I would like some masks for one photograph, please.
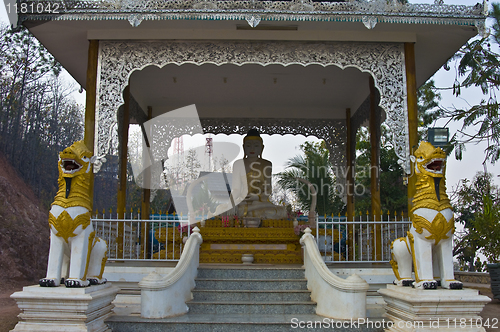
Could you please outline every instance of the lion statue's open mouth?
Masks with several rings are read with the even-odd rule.
[[[430,173],[442,174],[445,166],[445,160],[441,158],[434,158],[428,163],[424,166],[427,171],[432,172]]]
[[[77,162],[73,159],[62,159],[61,163],[61,167],[62,171],[66,174],[73,174],[79,171],[83,166]]]

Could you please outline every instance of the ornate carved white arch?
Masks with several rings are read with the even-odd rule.
[[[230,64],[241,66],[247,64],[258,64],[262,65],[279,64],[285,66],[297,64],[302,66],[315,65],[327,66],[334,65],[341,68],[354,67],[373,76],[376,88],[380,91],[380,105],[387,114],[387,124],[392,130],[395,151],[404,169],[409,170],[408,158],[409,152],[406,98],[406,89],[403,44],[395,43],[310,42],[266,41],[169,41],[147,42],[101,41],[99,54],[100,71],[98,89],[98,112],[96,119],[98,135],[96,151],[99,156],[107,153],[107,143],[112,129],[116,123],[116,112],[123,103],[122,92],[128,83],[129,78],[135,70],[140,70],[150,65],[162,67],[168,64],[213,64],[217,65]]]

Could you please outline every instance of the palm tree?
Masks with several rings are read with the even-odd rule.
[[[337,193],[335,179],[329,159],[329,152],[324,142],[317,143],[306,142],[300,146],[304,154],[295,156],[289,159],[286,165],[287,169],[283,172],[278,174],[279,179],[278,183],[283,189],[292,191],[297,197],[300,208],[306,211],[310,210],[311,198],[312,198],[307,186],[296,179],[301,178],[311,182],[317,192],[317,205],[316,210],[319,215],[324,215],[337,214],[343,212],[344,204]]]

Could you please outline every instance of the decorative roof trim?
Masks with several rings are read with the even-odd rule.
[[[145,20],[246,20],[254,27],[261,21],[310,21],[333,22],[363,22],[367,28],[372,28],[378,23],[429,24],[478,26],[477,21],[484,21],[487,14],[487,7],[485,3],[472,6],[459,5],[417,4],[401,4],[384,0],[337,2],[313,2],[309,0],[277,1],[260,1],[256,0],[246,1],[232,0],[234,1],[180,0],[159,1],[151,0],[116,0],[86,1],[64,0],[60,1],[33,0],[26,1],[28,12],[19,14],[19,21],[36,20],[127,20],[135,27]],[[43,10],[37,11],[42,5],[46,8],[53,9],[48,12]],[[53,10],[57,5],[57,11]]]

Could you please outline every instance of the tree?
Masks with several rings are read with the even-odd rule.
[[[309,190],[303,183],[297,180],[297,178],[302,178],[312,183],[317,192],[317,211],[319,215],[326,215],[342,213],[344,209],[344,205],[336,188],[336,183],[331,164],[329,160],[329,152],[324,142],[318,143],[305,142],[300,147],[304,154],[295,156],[288,160],[287,165],[287,169],[283,172],[278,174],[279,179],[277,183],[286,190],[289,190],[297,196],[299,207],[306,212],[310,209],[311,197]]]
[[[382,212],[400,212],[407,211],[407,190],[403,180],[404,176],[403,171],[398,163],[398,158],[395,153],[393,148],[388,129],[384,124],[381,128],[380,155],[380,169],[379,167],[381,207]],[[365,128],[361,128],[357,135],[356,149],[358,153],[356,160],[356,191],[355,203],[356,213],[360,213],[371,212],[371,194],[370,190],[371,186],[370,172],[371,146],[369,139],[369,131]],[[360,192],[357,188],[364,188]]]
[[[500,128],[499,105],[497,98],[500,86],[500,53],[491,49],[491,42],[497,49],[500,43],[500,7],[499,3],[494,3],[490,16],[494,18],[493,34],[480,39],[471,40],[462,47],[450,61],[454,60],[459,61],[456,78],[452,88],[455,96],[460,96],[464,88],[476,87],[481,89],[484,97],[478,104],[469,106],[465,108],[441,109],[441,116],[452,121],[458,121],[462,122],[462,128],[451,138],[451,143],[455,150],[456,159],[461,159],[462,153],[465,149],[465,144],[483,141],[488,142],[483,163],[489,160],[493,163],[500,158]]]
[[[164,167],[165,180],[168,187],[175,195],[181,195],[185,188],[187,184],[184,180],[184,173],[186,169],[186,164],[184,160],[181,155],[174,154],[165,162]]]
[[[476,262],[479,250],[483,250],[486,253],[491,253],[488,257],[490,261],[494,261],[494,252],[497,252],[496,259],[499,260],[498,253],[500,249],[500,228],[498,216],[499,216],[500,192],[498,188],[493,183],[492,175],[488,173],[478,172],[472,180],[463,179],[451,197],[453,203],[453,207],[456,217],[455,221],[463,225],[464,231],[460,233],[456,232],[456,239],[454,247],[454,256],[456,256],[463,269],[470,271],[476,271]]]
[[[187,175],[187,181],[190,181],[195,179],[198,178],[199,172],[198,170],[201,168],[201,164],[199,160],[198,159],[196,150],[192,148],[190,148],[187,153],[185,164],[186,164],[187,172],[186,177]]]
[[[430,79],[420,87],[417,91],[418,105],[417,103],[418,114],[419,138],[424,139],[427,135],[427,129],[433,122],[441,117],[441,110],[439,107],[439,101],[441,100],[441,96],[436,87],[434,80]]]
[[[214,171],[218,171],[226,173],[230,173],[232,172],[232,168],[230,163],[229,162],[224,156],[223,153],[220,157],[220,160],[217,159],[219,158],[214,158]]]
[[[273,174],[272,181],[272,188],[271,201],[276,205],[285,206],[290,217],[295,211],[300,209],[297,199],[296,195],[291,191],[284,188],[279,184],[280,176]]]
[[[30,184],[43,203],[48,206],[52,200],[57,189],[57,167],[58,153],[68,146],[83,137],[83,110],[69,95],[75,88],[65,85],[58,77],[61,67],[42,45],[24,28],[15,34],[4,26],[0,28],[0,151],[4,153],[26,182]]]
[[[474,220],[474,226],[482,240],[482,247],[481,249],[482,253],[486,255],[487,259],[490,263],[500,263],[500,210],[498,189],[495,194],[490,193],[483,196],[483,209],[478,212]]]

